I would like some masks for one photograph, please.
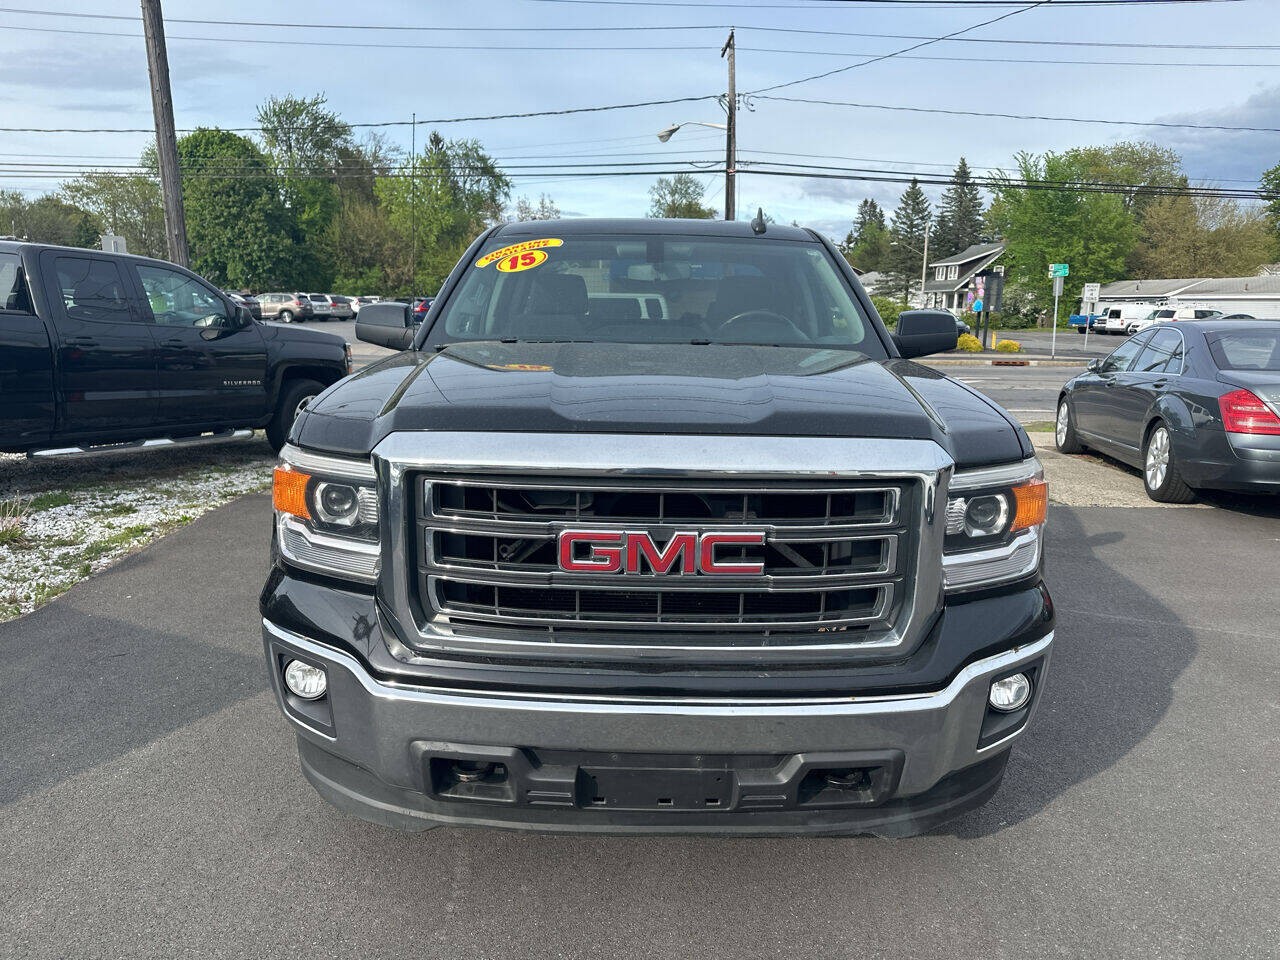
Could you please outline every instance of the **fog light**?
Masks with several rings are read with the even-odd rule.
[[[286,666],[284,673],[285,684],[291,692],[302,699],[313,700],[323,696],[327,689],[327,677],[322,669],[298,660],[291,660]]]
[[[1032,687],[1029,678],[1020,672],[1014,675],[992,682],[989,694],[989,703],[994,709],[1004,712],[1011,712],[1019,709],[1027,703],[1031,694]]]

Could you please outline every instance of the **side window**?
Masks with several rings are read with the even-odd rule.
[[[60,291],[68,318],[72,320],[111,323],[138,322],[130,310],[124,281],[116,261],[83,257],[56,257],[55,270]]]
[[[31,312],[31,307],[20,259],[17,254],[0,253],[0,310]]]
[[[1125,343],[1106,358],[1101,365],[1099,372],[1103,374],[1110,374],[1122,372],[1128,369],[1131,362],[1146,344],[1148,338],[1140,335]]]
[[[1181,368],[1181,348],[1182,336],[1174,329],[1162,328],[1155,331],[1144,350],[1142,351],[1133,367],[1134,372],[1157,373],[1169,372],[1178,373]],[[1175,352],[1177,352],[1178,359],[1172,362]]]
[[[225,303],[207,288],[191,278],[171,270],[152,266],[139,265],[137,269],[146,298],[157,324],[171,326],[208,327],[223,327],[231,325]]]

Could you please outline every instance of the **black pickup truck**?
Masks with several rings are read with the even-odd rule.
[[[1047,486],[1027,435],[1010,415],[968,386],[907,358],[955,347],[955,317],[942,311],[904,312],[890,334],[843,257],[816,232],[756,222],[583,220],[501,225],[482,235],[451,274],[407,348],[323,393],[299,415],[274,476],[274,564],[259,602],[265,651],[277,699],[298,738],[304,775],[334,805],[376,822],[416,830],[442,823],[610,833],[918,833],[991,797],[1045,687],[1055,620],[1041,572]],[[404,304],[360,317],[395,338],[412,329]]]
[[[202,278],[174,264],[142,257],[0,240],[0,451],[52,454],[130,443],[158,444],[224,437],[263,427],[275,448],[282,446],[298,410],[328,386],[350,373],[350,346],[339,336],[261,323]]]

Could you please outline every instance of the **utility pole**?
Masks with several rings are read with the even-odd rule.
[[[410,162],[411,184],[411,252],[410,283],[410,306],[413,307],[416,294],[416,183],[417,178],[416,167],[416,111],[411,116],[411,153]]]
[[[921,302],[923,307],[924,301],[924,293],[927,273],[929,242],[932,221],[928,220],[925,225],[922,261],[921,292]]]
[[[730,33],[721,51],[722,58],[727,58],[728,74],[727,102],[725,196],[725,209],[724,220],[733,221],[736,215],[735,181],[736,169],[736,96],[734,31],[731,27]]]
[[[184,267],[190,267],[182,191],[176,147],[176,137],[163,22],[160,0],[141,0],[142,18],[146,44],[154,117],[168,252],[170,260]]]

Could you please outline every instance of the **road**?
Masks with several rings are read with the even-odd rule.
[[[953,365],[937,366],[938,371],[971,385],[1007,409],[1022,423],[1050,421],[1054,419],[1059,388],[1064,382],[1084,369],[1082,365],[1078,367],[1047,366],[997,367],[988,363],[969,366]]]
[[[1057,330],[1056,345],[1058,356],[1105,356],[1114,350],[1127,338],[1119,336],[1098,335],[1096,331],[1089,334],[1086,348],[1084,336],[1072,330]],[[1050,356],[1054,333],[1050,330],[1029,329],[1000,332],[999,337],[1017,341],[1022,344],[1023,351],[1040,355]]]
[[[320,802],[298,770],[292,737],[266,688],[255,601],[267,567],[270,502],[253,495],[206,515],[19,621],[0,625],[0,903],[0,955],[19,957],[441,957],[796,957],[1273,957],[1280,937],[1276,692],[1280,654],[1272,593],[1250,587],[1279,560],[1280,511],[1218,507],[1050,508],[1047,568],[1059,615],[1056,650],[1038,719],[1018,744],[1005,783],[991,804],[926,837],[907,841],[556,837],[447,829],[405,836],[347,818]]]

